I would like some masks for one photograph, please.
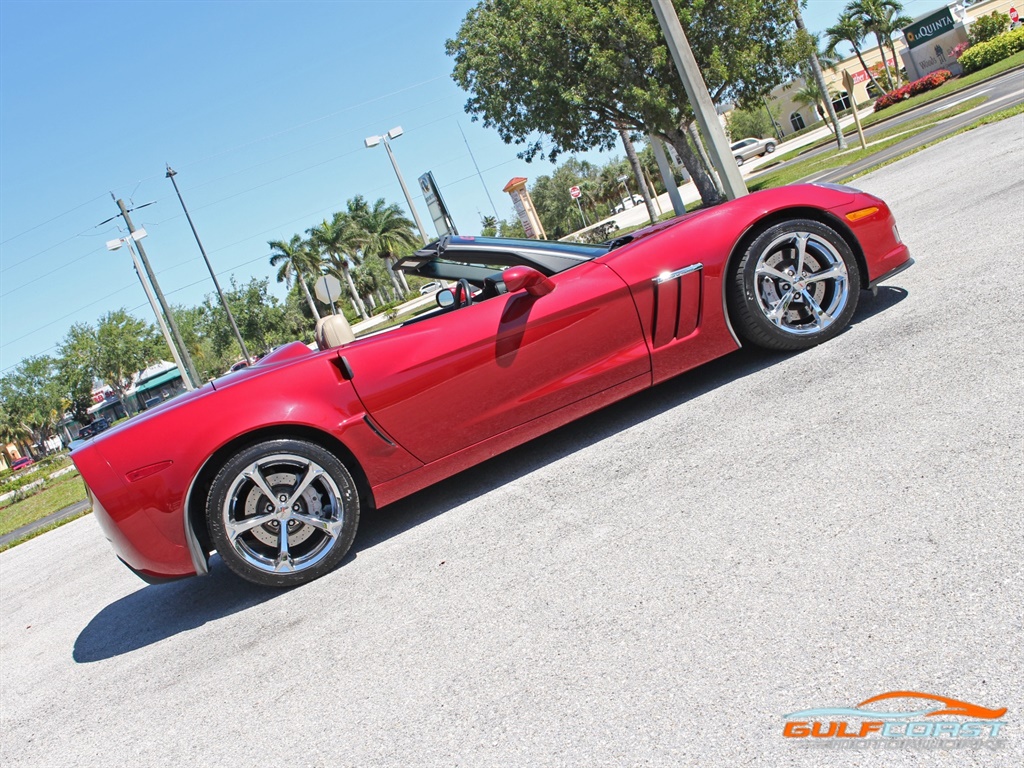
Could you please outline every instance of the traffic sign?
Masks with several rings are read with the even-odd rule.
[[[572,198],[575,199],[579,198],[581,195],[581,191],[579,186],[572,186],[569,191]]]
[[[1014,6],[1009,9],[1009,15],[1011,23],[1015,23],[1019,21],[1019,16],[1018,12]]]
[[[340,298],[341,285],[337,278],[332,275],[324,275],[317,280],[314,287],[314,291],[318,299],[322,302],[329,305],[339,300]]]

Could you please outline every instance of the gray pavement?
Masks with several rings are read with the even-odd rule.
[[[1024,158],[1024,116],[955,137],[857,181],[890,202],[918,264],[862,303],[851,329],[820,348],[791,356],[742,351],[594,415],[366,518],[348,562],[326,578],[300,589],[272,593],[242,584],[215,560],[212,576],[156,587],[143,585],[114,559],[94,520],[85,517],[0,555],[0,764],[11,766],[174,765],[423,766],[1016,766],[1024,763],[1024,664],[1022,660],[1022,419],[1024,273],[1020,219],[1024,189]],[[847,706],[890,690],[919,690],[1009,709],[1000,748],[889,749],[883,752],[825,750],[782,738],[782,714],[811,707]]]

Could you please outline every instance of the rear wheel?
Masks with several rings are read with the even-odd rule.
[[[735,160],[738,166],[742,166],[744,162],[744,158],[740,155],[736,155]]]
[[[730,312],[741,335],[754,345],[777,350],[796,350],[811,347],[835,336],[848,324],[854,313],[859,298],[860,278],[857,262],[846,240],[830,227],[813,220],[793,220],[774,225],[757,236],[741,257],[730,277],[729,290]]]
[[[343,558],[351,546],[358,524],[360,495],[351,474],[337,457],[315,444],[300,440],[281,439],[262,442],[244,449],[226,463],[213,482],[207,508],[208,527],[215,546],[228,567],[247,580],[266,586],[285,587],[306,583],[332,570]]]

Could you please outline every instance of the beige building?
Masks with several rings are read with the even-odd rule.
[[[916,18],[907,29],[908,35],[899,34],[893,38],[900,69],[905,79],[912,81],[938,69],[947,69],[959,75],[959,66],[949,53],[956,45],[966,41],[969,28],[977,18],[996,12],[1007,14],[1012,7],[1023,6],[1017,9],[1024,11],[1024,0],[985,0],[974,3],[937,3],[933,10]],[[842,84],[842,71],[849,71],[855,84],[852,98],[858,104],[863,104],[882,95],[874,87],[859,59],[854,54],[824,73],[834,106],[839,111],[851,108],[851,97]],[[794,97],[806,85],[802,77],[776,89],[769,96],[773,111],[778,110],[780,126],[785,136],[821,120],[813,106],[802,104]],[[882,61],[874,35],[869,34],[862,43],[861,54],[869,69]],[[894,65],[891,52],[886,48],[887,63],[891,69]]]

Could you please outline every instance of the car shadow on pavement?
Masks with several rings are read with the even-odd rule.
[[[727,384],[758,372],[800,354],[771,352],[752,347],[746,347],[580,419],[403,499],[381,510],[374,510],[363,516],[352,550],[340,567],[363,551],[430,520],[456,506],[502,486],[547,465]],[[893,307],[908,296],[906,289],[880,285],[875,296],[862,291],[858,308],[851,322],[853,327]]]
[[[445,513],[453,507],[512,482],[544,466],[723,386],[792,358],[796,353],[775,353],[747,347],[569,424],[380,510],[364,514],[353,548],[339,567],[343,568],[360,553]],[[80,633],[74,645],[73,658],[78,663],[92,663],[128,653],[269,601],[289,591],[260,587],[239,578],[215,555],[210,562],[210,576],[147,586],[103,608]],[[875,297],[863,292],[852,327],[900,303],[908,295],[904,289],[882,286]]]
[[[243,580],[228,569],[217,555],[211,559],[209,577],[190,578],[142,588],[103,608],[80,633],[75,642],[72,656],[77,663],[86,663],[101,661],[128,653],[266,602],[289,591],[264,588]]]

